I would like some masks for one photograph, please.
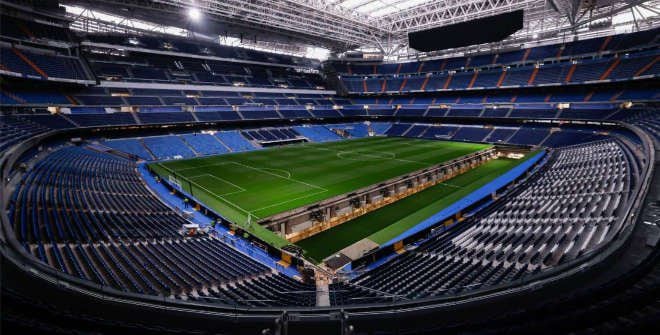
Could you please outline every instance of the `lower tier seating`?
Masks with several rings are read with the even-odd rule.
[[[372,289],[384,297],[388,294],[413,298],[439,295],[490,286],[512,281],[527,275],[541,272],[588,254],[612,240],[620,231],[637,172],[625,146],[614,140],[589,143],[557,150],[547,164],[515,193],[498,201],[486,211],[457,224],[454,228],[424,243],[418,248],[356,278],[351,285]]]
[[[17,238],[26,250],[42,262],[64,273],[105,286],[129,292],[209,302],[252,306],[315,305],[315,286],[306,285],[276,272],[215,237],[202,237],[184,238],[177,231],[187,221],[161,202],[147,189],[138,176],[134,163],[126,159],[80,147],[65,147],[47,156],[28,172],[13,195],[10,206],[10,215]]]
[[[135,171],[135,163],[118,157],[78,147],[68,147],[57,151],[40,160],[34,168],[27,173],[11,199],[10,216],[19,240],[25,242],[49,241],[58,242],[126,238],[152,238],[172,236],[186,221],[174,213],[150,192],[146,188]]]

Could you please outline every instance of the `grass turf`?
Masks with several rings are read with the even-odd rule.
[[[438,185],[434,186],[389,205],[301,241],[295,243],[305,250],[305,255],[310,258],[319,261],[364,238],[368,238],[378,244],[382,244],[401,234],[410,228],[481,187],[521,163],[524,160],[496,159]],[[526,158],[533,156],[528,154]]]
[[[278,236],[255,224],[247,225],[249,215],[253,221],[310,204],[399,176],[491,147],[490,145],[470,143],[401,138],[378,137],[325,143],[311,143],[217,156],[150,164],[151,168],[163,178],[173,175],[180,181],[183,188],[201,201],[237,224],[251,231],[268,242],[278,246],[285,244]]]

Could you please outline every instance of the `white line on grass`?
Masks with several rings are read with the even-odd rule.
[[[326,190],[320,190],[320,191],[305,195],[301,196],[291,199],[280,202],[256,209],[253,210],[253,212],[257,212],[261,210],[277,206],[291,202],[301,199],[309,197],[320,194],[328,191]]]
[[[203,165],[201,166],[182,169],[178,169],[174,172],[179,173],[183,171],[192,170],[198,169],[206,167],[218,166],[230,164],[235,164],[247,168],[271,175],[277,177],[299,183],[313,188],[322,190],[327,191],[325,188],[298,180],[291,177],[293,175],[289,171],[282,169],[266,168],[262,168],[250,166],[245,164],[233,161],[227,161],[214,164]],[[287,173],[288,177],[283,176],[266,170],[281,171]]]
[[[228,163],[233,163],[237,165],[241,166],[258,171],[277,177],[287,180],[293,181],[313,188],[325,191],[328,191],[325,188],[315,185],[301,181],[288,177],[289,178],[274,173],[266,171],[264,168],[260,168],[251,166],[244,164],[232,161]]]
[[[224,161],[226,162],[221,162],[212,164],[202,165],[194,167],[180,169],[176,169],[175,172],[180,173],[178,172],[193,170],[199,169],[207,167],[218,166],[225,165],[229,163],[229,162]]]
[[[336,156],[341,159],[350,160],[350,158],[345,158],[340,155],[344,154],[355,153],[363,156],[377,158],[385,160],[386,159],[418,164],[426,166],[433,165],[427,163],[411,160],[399,158],[395,158],[397,154],[392,152],[386,151],[382,151],[379,153],[385,153],[390,154],[394,157],[387,157],[379,156],[377,152],[372,152],[372,154],[360,152],[357,150],[335,150],[327,148],[315,148],[313,149],[328,151],[336,152]]]
[[[251,215],[257,219],[257,220],[261,219],[261,218],[255,215],[239,206],[228,200],[222,196],[218,195],[195,182],[186,178],[190,183],[194,184],[198,187],[219,199],[221,199],[232,206],[233,206],[246,214]]]
[[[193,179],[201,177],[208,176],[216,179],[231,185],[236,188],[240,190],[226,193],[219,194],[222,196],[225,196],[233,194],[240,193],[246,191],[244,188],[229,181],[211,174],[206,173],[208,174],[204,174],[188,177],[186,178]]]
[[[288,170],[272,168],[261,168],[259,169],[263,170],[280,171],[285,173],[286,175],[287,173],[287,177],[284,178],[291,179],[292,174]]]
[[[447,183],[441,183],[439,184],[447,186],[450,187],[457,188],[461,189],[459,188],[465,188],[462,186],[460,186]]]

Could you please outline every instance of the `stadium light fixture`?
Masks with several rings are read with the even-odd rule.
[[[188,11],[188,16],[191,20],[195,21],[199,21],[199,20],[201,17],[201,11],[196,7],[190,7]]]

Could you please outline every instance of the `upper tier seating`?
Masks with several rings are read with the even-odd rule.
[[[9,71],[33,77],[60,78],[65,79],[84,80],[88,79],[82,67],[78,58],[53,54],[50,52],[39,53],[22,49],[1,47],[0,50],[0,69],[6,69]]]
[[[312,118],[312,116],[307,110],[304,106],[280,106],[279,109],[279,113],[285,118],[293,119],[300,118]]]
[[[537,128],[525,126],[522,126],[512,137],[508,139],[508,143],[516,144],[529,145],[537,145],[541,144],[546,137],[550,135],[550,130],[547,128]]]
[[[281,118],[278,114],[273,107],[246,107],[240,107],[239,113],[242,115],[243,119],[249,120],[268,119],[277,119]]]
[[[223,121],[240,120],[241,118],[236,112],[232,110],[231,106],[227,107],[207,107],[197,108],[195,115],[199,121]]]
[[[654,63],[658,57],[654,51],[650,56],[643,53],[623,56],[613,59],[609,58],[592,60],[584,60],[575,64],[567,62],[543,64],[537,69],[532,65],[508,69],[497,68],[475,72],[469,71],[450,73],[430,74],[422,77],[414,76],[401,79],[401,86],[386,91],[406,92],[417,91],[460,90],[480,88],[494,88],[512,86],[559,85],[566,83],[582,83],[608,79],[623,80],[643,75],[660,75],[657,68],[647,66]],[[382,93],[381,87],[385,84],[388,88],[393,79],[385,77],[357,78],[349,77],[342,77],[342,81],[349,92],[358,94],[363,93]]]
[[[135,119],[131,113],[122,112],[120,113],[98,114],[93,113],[87,114],[72,114],[67,117],[81,127],[92,126],[117,125],[131,125],[136,123]]]
[[[201,40],[191,41],[186,38],[179,38],[172,36],[128,36],[124,34],[112,35],[109,34],[105,35],[90,35],[86,37],[90,42],[111,44],[120,46],[137,47],[154,50],[192,54],[200,54],[229,59],[234,60],[244,60],[276,64],[308,66],[313,66],[314,62],[310,59],[290,56],[228,46],[224,46],[217,43],[200,41]]]
[[[195,106],[195,111],[231,111],[224,108],[230,105],[241,105],[245,108],[252,108],[247,104],[261,104],[271,106],[280,105],[280,109],[286,112],[294,110],[302,117],[306,116],[304,110],[298,111],[305,104],[312,104],[324,109],[335,103],[327,95],[301,94],[292,95],[285,98],[279,95],[275,98],[269,98],[267,93],[250,93],[250,95],[238,95],[234,92],[221,92],[207,91],[191,93],[195,98],[181,96],[181,90],[151,90],[147,89],[119,92],[128,96],[112,96],[115,92],[109,92],[100,87],[85,88],[67,95],[53,90],[41,90],[35,91],[15,90],[11,87],[3,87],[0,96],[0,105],[37,105],[41,104],[71,106],[81,112],[85,108],[80,106],[98,106],[102,107],[139,106],[140,112],[182,111],[181,106]],[[347,100],[343,100],[343,104],[349,104]]]
[[[371,64],[335,63],[331,65],[341,74],[361,76],[368,75],[397,75],[454,70],[473,67],[483,67],[497,65],[516,64],[524,61],[530,63],[539,60],[546,60],[558,58],[591,54],[599,52],[623,50],[648,47],[657,44],[658,28],[635,33],[615,35],[609,43],[606,42],[607,37],[602,37],[567,43],[536,47],[515,51],[508,51],[491,54],[431,60],[418,62]]]
[[[611,140],[590,143],[563,149],[554,154],[550,162],[517,192],[496,202],[483,214],[458,223],[455,227],[424,243],[416,250],[410,251],[379,267],[356,278],[351,283],[380,292],[416,298],[475,289],[512,281],[533,273],[537,273],[580,257],[609,242],[620,230],[635,172],[626,149],[620,144]]]
[[[311,115],[312,114],[317,118],[337,118],[342,117],[342,114],[338,111],[332,108],[332,107],[323,106],[319,106],[310,111]]]
[[[122,58],[115,58],[105,57],[95,54],[87,54],[91,67],[97,76],[105,79],[140,82],[182,83],[205,85],[218,85],[222,86],[241,85],[255,87],[284,87],[289,88],[312,89],[324,86],[320,77],[315,74],[300,73],[279,67],[243,63],[223,62],[215,60],[196,58],[165,56],[147,52],[137,52]]]
[[[176,112],[172,113],[160,112],[144,112],[139,114],[139,118],[143,124],[149,124],[174,123],[185,122],[194,122],[194,118],[191,113],[187,112]]]
[[[30,41],[51,40],[65,42],[70,42],[69,30],[67,29],[55,24],[48,24],[40,22],[29,21],[3,15],[0,18],[0,30],[3,36],[15,39]]]

